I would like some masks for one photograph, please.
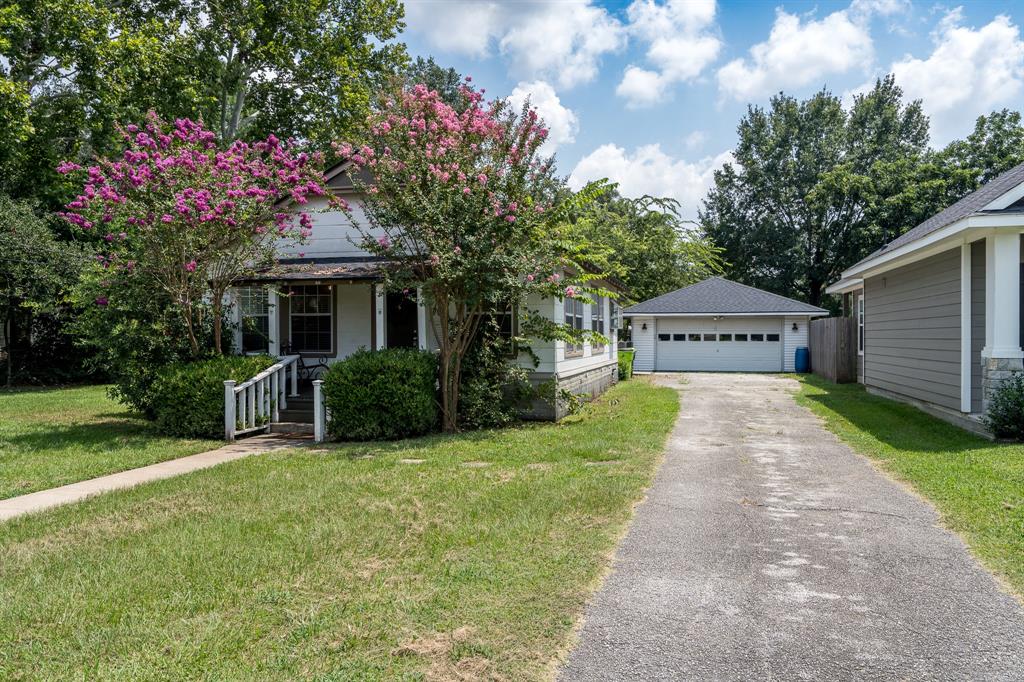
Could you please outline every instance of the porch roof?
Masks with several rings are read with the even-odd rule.
[[[314,280],[377,280],[381,278],[381,272],[387,261],[365,257],[329,257],[327,258],[303,258],[281,259],[274,265],[256,272],[249,280],[253,281]]]

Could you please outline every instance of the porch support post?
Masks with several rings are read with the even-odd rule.
[[[972,316],[971,295],[971,243],[963,243],[961,247],[961,296],[960,305],[961,309],[960,372],[961,391],[960,408],[961,412],[970,413],[972,400],[971,387],[972,360],[971,347],[972,336],[971,331]]]
[[[998,233],[986,238],[986,344],[982,355],[987,358],[1022,358],[1019,323],[1020,319],[1020,233]]]
[[[276,357],[280,356],[280,320],[278,302],[279,295],[277,290],[272,284],[268,290],[268,351],[271,356]]]
[[[1024,369],[1024,353],[1021,349],[1020,328],[1020,294],[1021,238],[1019,232],[997,232],[986,238],[986,344],[983,350],[982,389],[983,410],[987,412],[992,397],[1003,381]]]
[[[427,350],[427,342],[426,331],[427,327],[425,302],[423,300],[423,292],[422,287],[418,287],[416,292],[417,312],[417,332],[418,346],[420,350]]]
[[[385,297],[386,293],[381,285],[374,283],[375,299],[375,330],[376,350],[380,350],[386,348],[385,329]]]

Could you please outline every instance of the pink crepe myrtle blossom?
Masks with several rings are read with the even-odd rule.
[[[213,301],[215,348],[220,351],[220,310],[223,293],[256,264],[271,256],[276,238],[300,241],[308,236],[309,224],[294,207],[328,194],[322,171],[322,155],[298,150],[293,143],[271,135],[259,142],[237,140],[224,147],[218,146],[216,135],[195,121],[180,118],[168,123],[151,112],[142,124],[120,127],[122,153],[98,159],[86,169],[72,162],[62,162],[57,170],[80,183],[78,192],[59,215],[78,230],[89,231],[97,223],[108,226],[95,240],[102,244],[100,267],[127,262],[132,265],[113,268],[120,277],[146,278],[147,284],[162,288],[187,316],[199,308],[191,304],[206,298]],[[210,269],[209,277],[180,277],[181,272],[195,272],[199,265],[180,256],[184,253],[203,254],[204,261],[226,266]],[[194,353],[199,354],[197,337],[189,330],[189,340]],[[286,201],[288,210],[280,211],[280,201]]]
[[[101,307],[105,307],[108,305],[109,301],[108,297],[104,296],[100,296],[95,299],[95,304]]]
[[[577,294],[576,288],[570,285],[571,286],[566,287],[565,292],[565,296],[571,298],[575,297]]]

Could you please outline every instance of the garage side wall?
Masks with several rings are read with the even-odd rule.
[[[653,372],[655,367],[655,327],[654,318],[646,317],[632,317],[632,338],[635,351],[634,362],[634,371],[643,372]],[[646,323],[647,329],[642,329]]]
[[[783,354],[783,372],[795,372],[795,353],[797,347],[807,347],[809,343],[809,319],[805,317],[788,317],[784,319],[783,332],[784,345]],[[794,324],[798,330],[793,331]]]
[[[956,248],[865,280],[865,385],[955,410],[960,409],[960,294],[960,249]]]

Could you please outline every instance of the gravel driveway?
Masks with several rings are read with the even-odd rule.
[[[940,527],[935,509],[884,475],[821,426],[817,418],[794,402],[795,380],[770,375],[690,374],[657,376],[658,382],[681,388],[682,409],[657,478],[617,552],[612,572],[587,609],[579,641],[560,674],[561,680],[792,680],[945,679],[1024,680],[1024,610],[972,557],[958,537]]]

